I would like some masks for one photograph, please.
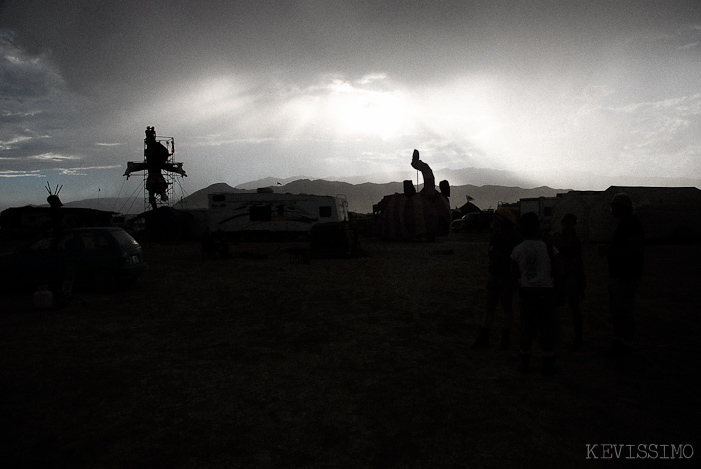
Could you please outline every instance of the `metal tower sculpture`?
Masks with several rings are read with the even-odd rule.
[[[154,211],[158,206],[157,194],[162,204],[167,204],[170,199],[168,193],[172,195],[173,173],[186,177],[187,175],[182,167],[183,163],[174,161],[174,139],[170,137],[157,137],[155,127],[147,127],[145,132],[146,136],[144,140],[144,162],[128,162],[124,176],[128,178],[132,172],[144,171],[145,187],[145,192],[148,192],[148,202]],[[167,172],[165,178],[162,170]]]

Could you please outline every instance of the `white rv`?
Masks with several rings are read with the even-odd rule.
[[[235,233],[241,235],[268,234],[291,235],[308,234],[315,223],[348,221],[347,203],[344,197],[323,196],[303,194],[275,193],[270,189],[258,189],[257,193],[213,193],[208,195],[210,232]]]

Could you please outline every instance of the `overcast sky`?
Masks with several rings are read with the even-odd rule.
[[[0,0],[0,206],[45,202],[45,181],[63,185],[63,201],[101,196],[129,196],[141,178],[122,178],[127,161],[142,161],[144,128],[155,125],[158,135],[175,137],[177,158],[189,173],[182,186],[190,193],[216,181],[237,184],[268,176],[351,176],[408,169],[414,147],[434,169],[474,167],[548,172],[560,186],[594,190],[599,176],[661,176],[701,179],[701,1],[438,0],[428,1],[369,0],[201,1]],[[589,173],[591,187],[582,187],[581,172]]]

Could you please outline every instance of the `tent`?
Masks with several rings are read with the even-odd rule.
[[[150,210],[142,213],[135,217],[129,222],[136,238],[146,241],[159,242],[182,241],[187,233],[188,228],[194,216],[190,213],[165,206],[161,206],[154,210]],[[135,228],[141,224],[145,227],[144,232],[140,232]]]
[[[4,233],[18,237],[28,237],[35,236],[53,227],[53,221],[56,214],[60,214],[59,223],[65,228],[92,227],[103,227],[112,226],[113,212],[84,208],[67,207],[63,206],[57,212],[52,208],[44,206],[25,206],[9,208],[0,213],[0,225]]]
[[[635,211],[644,227],[646,240],[660,242],[667,241],[680,242],[701,240],[701,190],[694,187],[640,187],[612,186],[604,191],[571,191],[563,195],[562,199],[553,209],[553,229],[557,231],[563,216],[569,212],[578,216],[578,230],[580,237],[593,243],[604,243],[609,242],[617,221],[611,216],[610,203],[615,194],[623,192],[628,194],[633,201]]]

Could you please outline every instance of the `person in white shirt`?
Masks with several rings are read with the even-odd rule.
[[[520,298],[521,331],[520,344],[520,361],[519,371],[528,372],[530,368],[531,346],[534,338],[538,337],[543,358],[544,370],[546,374],[554,374],[554,348],[557,324],[554,289],[553,272],[553,260],[557,253],[555,249],[541,239],[540,226],[540,221],[536,213],[530,212],[523,215],[520,220],[520,224],[524,241],[513,249],[511,257],[514,262],[514,268],[518,269],[520,284],[519,294]]]

